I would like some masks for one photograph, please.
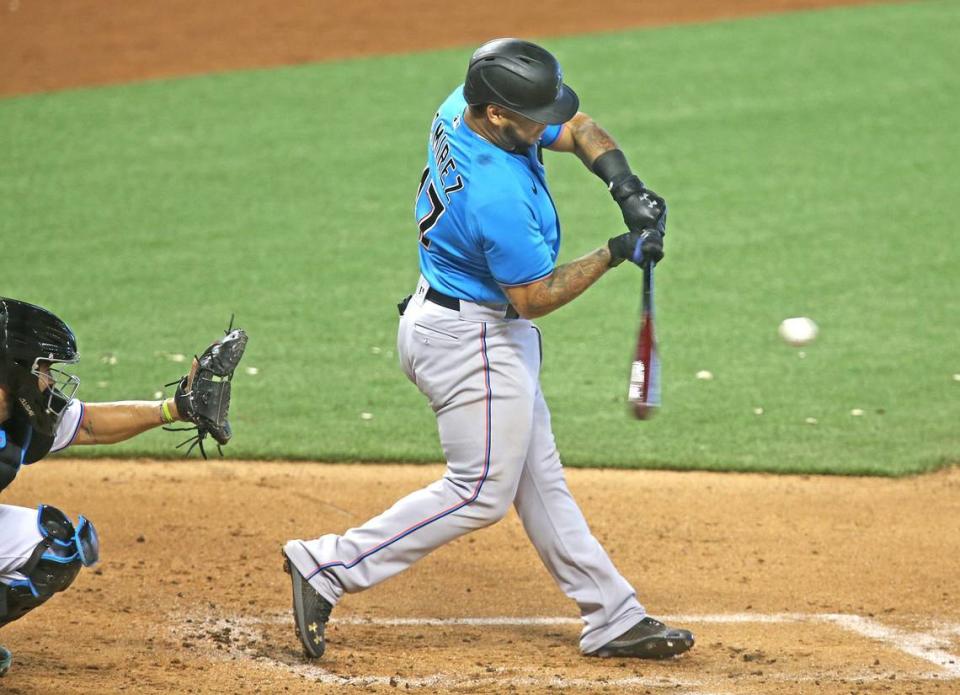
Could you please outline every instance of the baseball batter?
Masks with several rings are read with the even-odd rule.
[[[584,624],[579,645],[585,655],[663,658],[687,651],[695,641],[690,631],[673,629],[650,617],[590,530],[565,481],[539,379],[542,352],[540,334],[530,319],[545,315],[576,298],[612,267],[627,259],[639,265],[661,260],[667,206],[634,175],[610,136],[578,108],[579,98],[565,83],[555,57],[538,45],[514,39],[497,39],[481,46],[470,59],[465,82],[441,104],[432,121],[416,203],[421,277],[413,295],[402,302],[397,345],[404,372],[427,398],[436,415],[447,468],[443,479],[405,497],[382,514],[342,534],[289,542],[283,547],[292,581],[295,627],[308,657],[320,657],[324,650],[324,624],[344,593],[362,591],[404,570],[421,557],[453,539],[500,520],[513,504],[540,558],[563,591],[578,604]],[[555,265],[562,234],[540,156],[542,148],[575,154],[605,183],[621,209],[628,231],[574,262]]]
[[[174,397],[165,400],[84,403],[74,397],[80,380],[62,368],[79,360],[75,335],[65,322],[44,308],[21,301],[0,297],[0,491],[9,486],[24,468],[72,445],[107,444],[128,439],[152,428],[177,421],[189,421],[198,426],[198,436],[207,431],[222,445],[231,437],[227,416],[230,389],[215,384],[228,383],[236,363],[231,361],[229,373],[208,386],[205,376],[210,356],[240,360],[247,337],[239,329],[213,344],[193,364],[190,373],[181,379]],[[76,525],[63,511],[45,503],[33,508],[0,504],[0,627],[20,618],[70,586],[82,567],[93,565],[99,558],[99,540],[93,523],[81,515]],[[6,674],[13,660],[10,651],[0,646],[0,677]],[[200,401],[216,402],[221,419],[210,419],[206,405]]]

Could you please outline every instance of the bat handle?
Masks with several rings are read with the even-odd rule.
[[[643,266],[643,279],[642,302],[644,311],[652,311],[653,305],[652,299],[653,287],[653,271],[655,264],[651,261],[647,261]]]

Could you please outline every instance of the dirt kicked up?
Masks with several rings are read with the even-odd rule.
[[[2,682],[4,693],[146,693],[333,692],[343,688],[381,692],[524,692],[759,693],[952,693],[960,689],[960,617],[956,581],[960,573],[960,468],[903,480],[598,470],[568,470],[569,483],[598,537],[652,614],[695,631],[697,646],[674,661],[598,660],[579,656],[577,610],[547,575],[513,512],[501,523],[445,546],[405,573],[361,594],[347,596],[333,613],[327,655],[319,663],[304,660],[290,620],[290,582],[281,569],[280,547],[287,539],[345,531],[441,475],[442,466],[341,465],[292,463],[71,461],[52,460],[35,465],[5,493],[4,503],[31,506],[43,501],[94,519],[102,536],[102,563],[83,573],[69,590],[2,631],[2,642],[14,652],[14,668]]]

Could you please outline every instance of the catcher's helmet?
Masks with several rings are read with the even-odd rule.
[[[72,364],[79,360],[75,335],[68,325],[52,313],[41,307],[14,299],[0,297],[0,383],[5,384],[26,412],[32,427],[42,434],[53,435],[66,407],[72,399],[79,384],[79,379],[53,367],[58,363]]]
[[[469,105],[497,104],[542,124],[557,124],[567,122],[578,110],[580,100],[573,90],[563,83],[563,74],[557,59],[544,48],[529,42],[511,38],[502,38],[489,41],[476,50],[470,61],[463,90],[464,97]]]

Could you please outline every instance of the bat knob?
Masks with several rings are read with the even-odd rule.
[[[637,402],[633,402],[631,405],[633,414],[636,419],[643,420],[647,420],[653,417],[656,412],[657,408],[656,406],[649,404]]]

